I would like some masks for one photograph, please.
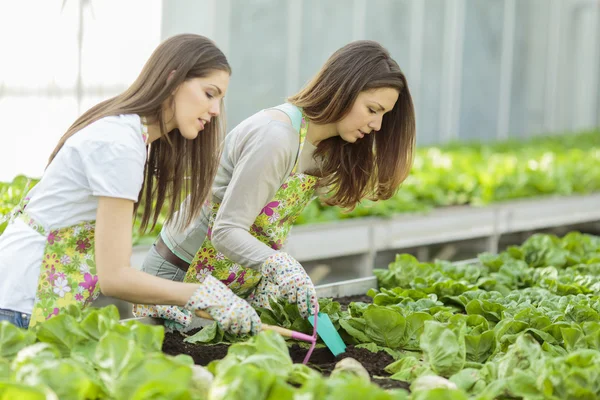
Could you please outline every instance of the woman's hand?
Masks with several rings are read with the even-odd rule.
[[[283,296],[290,303],[296,303],[302,317],[305,318],[315,313],[315,304],[317,304],[317,297],[315,288],[310,278],[300,263],[287,253],[283,252],[278,252],[267,259],[261,266],[259,271],[263,276],[263,278],[255,290],[253,304],[264,306],[268,306],[268,297],[275,295]]]
[[[209,275],[204,280],[188,301],[185,308],[193,312],[197,310],[203,310],[209,313],[212,317],[224,331],[228,331],[234,334],[245,334],[249,333],[256,334],[260,332],[262,324],[259,316],[249,303],[237,296],[225,285],[215,278]]]

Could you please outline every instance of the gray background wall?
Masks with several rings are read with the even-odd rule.
[[[417,108],[419,144],[431,144],[454,140],[472,140],[527,136],[541,133],[590,128],[600,125],[600,11],[600,2],[596,0],[246,0],[166,1],[162,3],[162,38],[181,32],[196,32],[213,38],[229,57],[234,73],[227,101],[229,128],[257,110],[276,104],[298,89],[311,77],[334,50],[354,39],[374,39],[387,47],[407,75]]]
[[[600,0],[108,0],[0,0],[0,118],[3,122],[1,132],[0,181],[10,180],[17,174],[40,176],[57,141],[78,115],[100,101],[122,92],[134,79],[159,41],[178,32],[196,32],[213,38],[229,57],[234,73],[227,99],[228,124],[230,128],[257,110],[283,102],[287,96],[297,91],[319,68],[333,51],[352,40],[365,38],[377,40],[387,47],[406,73],[417,109],[418,144],[425,145],[455,140],[486,140],[592,128],[600,125]]]

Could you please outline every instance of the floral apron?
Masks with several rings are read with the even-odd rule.
[[[296,173],[299,158],[305,141],[308,125],[304,116],[298,108],[287,103],[275,108],[286,113],[291,119],[295,129],[299,131],[299,149],[296,162],[290,175],[279,188],[270,202],[266,204],[250,228],[250,234],[266,245],[275,250],[280,250],[284,245],[289,232],[295,220],[302,212],[308,203],[315,198],[315,185],[318,179],[313,176],[302,173]],[[196,254],[184,278],[184,282],[196,283],[202,280],[204,276],[211,275],[220,280],[239,296],[245,297],[252,293],[261,278],[261,274],[256,270],[242,266],[228,259],[214,248],[211,241],[213,227],[220,203],[212,203],[208,227],[207,235],[202,245]]]
[[[94,243],[95,221],[90,221],[56,230],[47,231],[24,211],[18,216],[34,230],[47,238],[46,244],[42,261],[34,305],[30,321],[29,328],[58,314],[60,310],[73,303],[82,308],[94,301],[99,296],[99,288],[94,255]]]
[[[54,230],[48,230],[40,224],[25,211],[29,198],[26,197],[22,203],[13,213],[12,218],[18,218],[22,220],[35,231],[46,237],[46,244],[40,269],[35,300],[29,326],[30,328],[58,314],[60,310],[72,304],[82,308],[86,307],[98,298],[100,290],[95,261],[95,221],[88,221],[75,225]],[[143,122],[142,127],[144,142],[147,142],[147,127]]]

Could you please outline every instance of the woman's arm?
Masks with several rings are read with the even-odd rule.
[[[296,158],[298,147],[298,134],[292,127],[278,122],[269,122],[239,140],[232,149],[234,168],[214,223],[212,234],[212,245],[231,260],[246,267],[257,268],[269,257],[276,252],[250,234],[250,228],[264,207],[269,203],[291,170]]]
[[[159,278],[135,269],[130,266],[132,242],[133,210],[133,201],[125,199],[106,197],[99,197],[95,235],[95,254],[97,274],[101,291],[105,295],[140,304],[157,304],[185,306],[187,302],[199,285],[176,282]]]

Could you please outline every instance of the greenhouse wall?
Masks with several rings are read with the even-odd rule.
[[[586,129],[600,126],[600,8],[598,0],[183,0],[176,1],[136,0],[121,2],[115,0],[50,0],[37,3],[36,13],[30,12],[28,3],[11,2],[8,12],[0,14],[0,36],[12,39],[0,41],[4,61],[0,63],[0,117],[3,121],[0,181],[10,180],[19,173],[40,177],[55,143],[78,115],[97,102],[120,92],[132,81],[159,40],[180,32],[196,32],[213,38],[226,53],[233,67],[233,77],[226,99],[228,128],[260,109],[280,103],[306,83],[334,50],[355,39],[374,39],[386,46],[406,73],[418,113],[418,145],[429,145],[457,140],[491,140]],[[41,29],[45,35],[32,35]]]

